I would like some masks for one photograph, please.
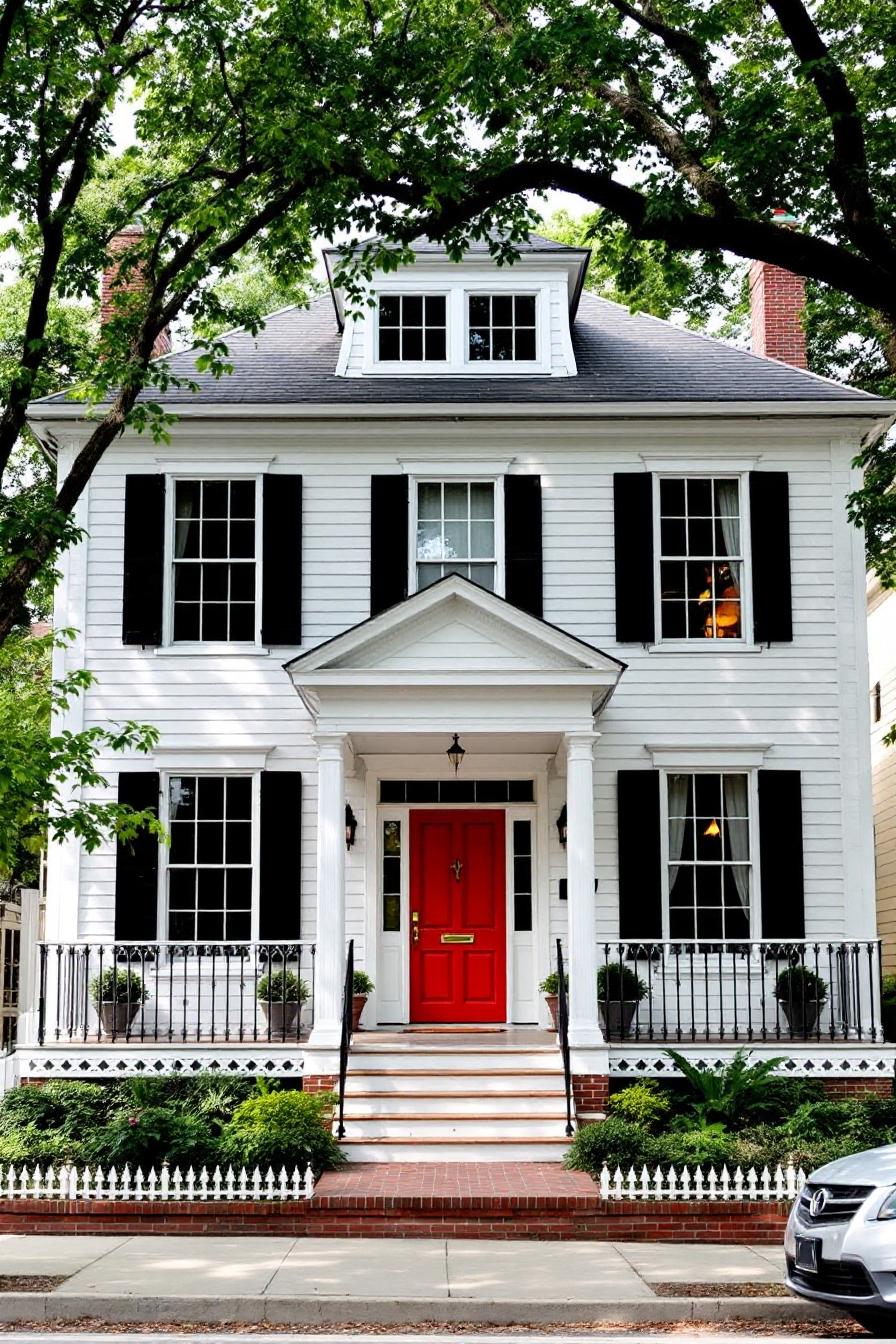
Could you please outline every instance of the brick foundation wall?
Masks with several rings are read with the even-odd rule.
[[[889,1098],[894,1095],[894,1080],[886,1077],[843,1077],[841,1078],[826,1078],[821,1080],[826,1095],[834,1100],[858,1098],[870,1095]]]
[[[334,1075],[304,1075],[302,1082],[302,1091],[309,1093],[333,1092],[338,1090],[338,1078]]]
[[[610,1081],[608,1075],[573,1075],[572,1081],[574,1102],[576,1114],[592,1114],[596,1112],[606,1112],[609,1098],[609,1087]]]
[[[602,1201],[597,1193],[592,1197],[513,1196],[466,1199],[439,1197],[322,1197],[299,1203],[190,1202],[113,1204],[103,1201],[0,1201],[0,1234],[235,1235],[384,1238],[439,1238],[529,1240],[651,1241],[780,1245],[789,1208],[786,1203]]]

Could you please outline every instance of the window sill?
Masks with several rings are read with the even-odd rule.
[[[703,657],[712,654],[725,655],[736,653],[758,654],[764,650],[765,645],[731,640],[712,640],[707,639],[688,641],[663,641],[646,645],[647,653],[696,653]]]
[[[156,656],[193,656],[200,655],[257,657],[270,655],[271,651],[267,646],[249,644],[221,642],[180,643],[158,646],[154,650]]]

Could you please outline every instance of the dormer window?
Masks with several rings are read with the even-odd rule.
[[[471,361],[535,361],[537,357],[536,348],[536,295],[512,294],[474,294],[469,296],[468,323],[468,356]]]
[[[378,314],[378,358],[380,362],[417,362],[444,361],[447,357],[447,328],[446,299],[445,295],[397,294],[384,294],[379,297]]]

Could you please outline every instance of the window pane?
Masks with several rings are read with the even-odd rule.
[[[255,566],[250,564],[234,564],[229,566],[230,578],[230,597],[232,601],[254,601],[255,593]]]
[[[204,519],[224,519],[228,518],[229,486],[227,481],[207,481],[202,482],[202,514]]]
[[[445,526],[444,559],[465,559],[469,557],[468,525],[466,521],[457,523],[446,522]]]
[[[417,587],[421,590],[435,582],[442,577],[441,565],[424,564],[418,566],[417,576],[418,578]]]
[[[201,566],[187,564],[174,566],[174,591],[175,599],[179,601],[189,600],[198,601],[201,594]]]
[[[207,565],[201,567],[202,579],[202,596],[204,601],[209,602],[227,601],[229,588],[229,567],[225,565]]]
[[[255,609],[253,604],[246,604],[232,603],[229,609],[229,622],[228,639],[232,642],[252,642],[255,638]]]
[[[469,300],[469,320],[470,326],[488,326],[490,322],[490,314],[491,310],[489,296],[472,295]]]
[[[171,842],[169,852],[169,863],[174,864],[192,863],[195,859],[195,828],[192,821],[181,822],[179,821],[170,823]]]
[[[418,518],[439,520],[441,516],[441,485],[437,483],[421,483],[418,487]]]
[[[191,912],[176,912],[172,910],[169,915],[168,925],[169,929],[169,938],[176,941],[195,941],[195,915]]]
[[[199,604],[188,604],[176,603],[174,610],[173,637],[175,641],[184,641],[193,642],[200,640],[200,609]]]
[[[247,822],[229,823],[226,829],[226,862],[230,864],[249,864],[251,860],[251,824]]]
[[[712,517],[712,482],[708,479],[688,478],[687,483],[687,491],[688,513],[690,517],[701,516]]]
[[[430,360],[446,360],[446,334],[444,330],[427,330],[425,334],[425,359]]]
[[[200,863],[209,864],[219,864],[223,862],[224,852],[224,828],[223,823],[200,822],[197,825],[197,858]]]
[[[174,869],[169,872],[169,902],[171,910],[193,910],[195,903],[196,873],[193,868],[186,869]]]
[[[229,552],[232,557],[238,559],[250,558],[254,556],[255,548],[255,521],[240,521],[230,523],[229,536]]]
[[[470,572],[469,576],[473,582],[477,583],[478,585],[491,591],[495,590],[495,565],[474,564],[470,568]]]
[[[660,527],[661,554],[668,556],[684,556],[687,552],[687,525],[683,519],[670,519],[662,518]]]
[[[707,518],[696,519],[692,518],[687,523],[689,554],[696,555],[710,556],[714,554],[714,528],[712,520]]]
[[[418,521],[417,532],[417,558],[423,560],[433,560],[442,558],[442,536],[440,523],[436,521],[431,522],[425,521]]]
[[[660,482],[660,503],[661,513],[665,516],[678,516],[683,517],[685,513],[685,480],[662,478]]]
[[[402,323],[405,329],[409,327],[421,327],[423,320],[423,301],[422,296],[412,295],[404,295],[402,301]]]
[[[247,777],[229,777],[226,782],[226,813],[228,820],[239,819],[251,819],[251,802],[252,780]]]
[[[171,777],[169,781],[169,818],[192,819],[196,816],[196,777],[180,777]]]
[[[400,323],[400,300],[398,296],[390,296],[382,295],[379,300],[379,327],[397,327]]]
[[[511,327],[514,321],[513,312],[513,296],[495,295],[492,300],[492,306],[491,321],[494,326]]]
[[[676,601],[662,601],[661,608],[662,637],[668,639],[682,639],[687,637],[686,611],[684,602]]]
[[[515,319],[518,327],[535,326],[535,310],[536,300],[534,295],[528,296],[519,295],[515,300]]]
[[[206,641],[226,641],[228,636],[228,613],[226,603],[217,605],[203,605],[202,612],[201,640]]]
[[[446,322],[446,300],[445,296],[428,295],[425,301],[425,318],[427,326],[444,326]]]
[[[396,361],[400,359],[400,334],[398,328],[385,330],[381,326],[379,334],[379,360],[384,361]]]
[[[468,487],[466,483],[462,484],[449,482],[444,485],[444,496],[445,518],[454,520],[461,519],[465,520],[468,516]]]
[[[256,490],[254,481],[231,481],[230,486],[230,496],[231,518],[255,520],[255,498]]]
[[[199,869],[197,873],[197,906],[199,910],[212,911],[223,910],[225,903],[225,874],[223,869]]]
[[[490,522],[476,522],[471,524],[470,533],[471,533],[470,550],[473,556],[486,558],[494,555],[494,524]]]
[[[251,910],[252,873],[249,868],[235,868],[226,872],[226,901],[228,910]]]
[[[490,483],[480,483],[470,484],[470,496],[471,516],[475,519],[492,519],[494,515],[494,486]]]
[[[418,362],[423,360],[423,334],[422,329],[409,329],[405,327],[402,333],[402,357],[403,361]]]
[[[203,558],[211,559],[226,558],[228,543],[228,528],[226,522],[212,521],[203,521],[201,545]]]
[[[400,932],[401,926],[400,918],[401,906],[401,899],[399,894],[393,893],[384,894],[383,903],[383,932]]]
[[[201,526],[198,520],[191,521],[179,520],[175,523],[174,553],[175,559],[190,559],[198,557],[200,552],[200,546]]]
[[[518,361],[536,360],[536,338],[534,330],[518,329],[516,335],[515,356]]]
[[[190,519],[198,516],[200,511],[200,497],[201,489],[199,481],[176,481],[175,486],[175,515],[177,519]]]
[[[716,774],[696,774],[694,782],[694,796],[696,815],[705,817],[720,816],[722,803],[722,794],[721,777]]]
[[[400,932],[401,892],[401,822],[397,820],[388,820],[383,822],[383,866],[382,879],[383,901],[383,932]]]
[[[247,912],[239,912],[237,913],[228,913],[226,917],[225,935],[228,941],[245,942],[251,937],[251,915]]]
[[[491,359],[505,361],[512,360],[514,356],[513,339],[513,330],[509,328],[494,328],[492,332],[492,344]]]
[[[471,328],[469,335],[469,357],[471,361],[482,360],[487,360],[491,358],[490,337],[487,329]]]

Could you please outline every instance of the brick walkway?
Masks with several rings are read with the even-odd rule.
[[[343,1171],[326,1173],[316,1185],[317,1197],[413,1197],[460,1198],[587,1197],[594,1200],[598,1193],[595,1183],[585,1173],[565,1171],[559,1163],[383,1163],[353,1164]]]

